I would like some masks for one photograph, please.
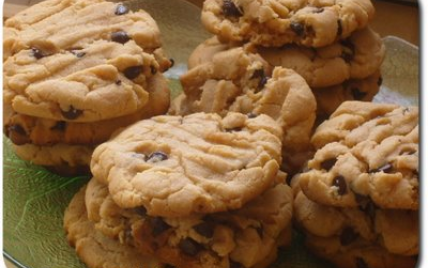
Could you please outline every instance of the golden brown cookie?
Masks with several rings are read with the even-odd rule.
[[[271,186],[274,180],[281,162],[281,151],[282,129],[274,120],[263,114],[252,119],[241,113],[229,113],[223,118],[216,114],[199,113],[186,116],[159,116],[141,121],[127,128],[109,141],[97,147],[91,160],[91,170],[95,178],[108,185],[113,200],[121,207],[128,208],[144,206],[150,215],[170,217],[186,216],[195,213],[210,213],[239,208]]]
[[[333,43],[338,40],[346,38],[354,31],[366,27],[374,15],[375,10],[370,0],[313,1],[309,0],[295,1],[287,1],[275,0],[269,1],[255,0],[251,1],[245,0],[206,0],[203,6],[201,20],[206,29],[216,35],[225,42],[235,41],[249,41],[256,44],[268,47],[277,47],[291,43],[295,43],[310,47],[322,47]]]

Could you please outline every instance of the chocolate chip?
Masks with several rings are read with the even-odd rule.
[[[241,264],[237,262],[230,260],[229,263],[229,268],[242,268],[245,267]]]
[[[150,223],[152,227],[152,234],[154,237],[158,236],[167,230],[171,228],[171,226],[166,223],[163,219],[159,217],[155,217],[150,219]]]
[[[369,197],[365,196],[363,200],[362,198],[359,203],[359,209],[365,213],[371,218],[373,219],[374,218],[376,213],[377,207],[374,203]]]
[[[72,106],[71,105],[68,111],[61,111],[62,116],[67,119],[72,120],[76,119],[77,118],[83,114],[83,111],[81,110],[76,109]]]
[[[31,48],[31,52],[32,54],[36,59],[40,59],[46,56],[45,53],[43,53],[40,49],[36,48]]]
[[[363,258],[359,257],[358,256],[355,260],[356,267],[359,268],[369,268],[368,264],[366,262]]]
[[[131,39],[128,34],[124,31],[119,31],[111,34],[111,40],[118,43],[123,44],[124,44],[130,40]]]
[[[226,128],[225,131],[228,132],[238,132],[242,130],[242,127],[235,127],[233,128]]]
[[[391,173],[393,170],[393,166],[389,163],[388,163],[384,165],[383,166],[373,170],[370,170],[369,173],[378,173],[376,172]]]
[[[168,159],[168,155],[160,151],[156,151],[148,156],[145,160],[150,163],[155,163],[166,160]]]
[[[169,67],[173,67],[175,64],[175,63],[174,59],[170,58],[170,60],[171,66]]]
[[[196,256],[200,251],[202,249],[201,245],[197,243],[197,242],[190,238],[186,238],[181,240],[178,245],[182,252],[187,255],[192,256]]]
[[[129,9],[127,7],[120,3],[116,8],[115,13],[115,15],[123,15],[129,12]]]
[[[297,34],[299,36],[303,36],[305,32],[305,29],[303,24],[299,22],[291,22],[290,26],[291,30]]]
[[[30,141],[27,136],[27,134],[25,130],[22,126],[18,124],[16,124],[9,126],[7,129],[7,135],[14,144],[18,145],[22,145],[30,142]]]
[[[337,191],[339,195],[344,195],[348,192],[347,185],[346,181],[344,177],[339,175],[340,176],[336,176],[333,180],[333,186],[338,187],[338,189]]]
[[[67,122],[63,121],[58,121],[54,126],[49,129],[54,130],[63,131],[65,130],[67,126]]]
[[[410,112],[410,110],[407,106],[404,110],[403,108],[403,115],[404,115],[409,112]]]
[[[327,171],[328,171],[334,166],[337,161],[337,158],[331,158],[326,160],[325,160],[320,164],[321,168]]]
[[[138,207],[134,208],[134,212],[141,216],[145,216],[147,215],[147,211],[145,207],[143,206]]]
[[[355,241],[358,237],[358,233],[357,233],[350,227],[346,227],[342,232],[340,236],[340,241],[341,245],[346,246],[350,244]]]
[[[259,115],[255,114],[257,113],[251,112],[247,114],[247,117],[250,119],[255,118]]]
[[[351,87],[351,92],[354,99],[355,100],[361,100],[365,97],[367,96],[367,92],[363,92],[358,89],[359,88],[354,87],[352,89]]]
[[[174,266],[169,264],[165,264],[164,263],[163,268],[177,268]]]
[[[143,66],[133,66],[125,69],[124,72],[125,77],[126,77],[131,80],[137,78],[143,71]]]
[[[380,76],[377,82],[377,85],[380,86],[381,86],[383,82],[383,78],[381,77]]]
[[[157,72],[157,70],[155,66],[151,65],[150,68],[152,76],[153,74],[154,76]]]
[[[343,31],[342,23],[340,19],[338,20],[337,21],[338,26],[337,31],[337,36],[341,37],[340,36],[342,35]]]
[[[348,50],[344,50],[341,55],[341,59],[342,57],[343,59],[346,63],[350,63],[353,59],[354,56],[353,53],[349,52]]]
[[[86,54],[86,52],[79,52],[74,55],[78,58],[81,58],[85,56]]]
[[[270,77],[265,77],[267,76],[263,77],[260,81],[258,85],[258,90],[259,90],[263,89],[269,78]]]
[[[256,69],[253,73],[250,79],[259,79],[265,77],[265,72],[263,68],[261,69]]]
[[[314,13],[318,13],[316,14],[321,13],[324,11],[324,8],[322,7],[321,8],[317,8],[312,12]]]
[[[119,86],[122,84],[122,81],[120,80],[118,80],[114,83]]]
[[[342,41],[341,42],[342,48],[342,52],[341,56],[345,61],[345,62],[349,63],[353,60],[354,56],[354,52],[355,48],[354,44],[352,43],[348,40],[344,40]]]
[[[240,9],[234,4],[232,0],[224,0],[223,3],[222,10],[223,8],[223,14],[227,17],[240,17],[243,15]]]
[[[214,226],[212,223],[206,222],[201,222],[193,227],[194,230],[199,234],[205,237],[209,238],[213,237],[214,233]]]

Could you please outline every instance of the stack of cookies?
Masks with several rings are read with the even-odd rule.
[[[417,107],[402,107],[395,105],[352,101],[344,103],[332,114],[330,118],[319,126],[312,138],[312,143],[317,150],[313,159],[308,162],[306,170],[293,178],[292,184],[295,197],[294,206],[295,222],[306,235],[306,243],[309,249],[317,255],[328,260],[343,268],[407,268],[415,267],[419,250],[419,169],[418,165],[419,141],[418,126],[419,116]]]
[[[126,256],[139,255],[138,259],[153,257],[165,267],[194,268],[266,267],[275,260],[278,247],[288,245],[291,239],[292,190],[285,182],[285,174],[280,171],[282,128],[267,115],[253,116],[230,112],[222,116],[211,113],[197,113],[186,116],[159,116],[144,120],[125,129],[110,140],[97,147],[93,155],[91,168],[94,178],[76,195],[65,213],[64,223],[69,242],[75,247],[78,255],[90,267],[124,267],[134,260],[127,260]],[[151,259],[139,264],[146,265],[157,263]]]
[[[3,45],[3,78],[4,132],[10,139],[18,156],[35,164],[46,166],[62,173],[78,173],[89,170],[90,159],[95,146],[107,140],[116,129],[129,125],[141,119],[165,113],[169,106],[169,92],[166,80],[162,74],[171,64],[162,51],[159,30],[154,20],[143,10],[132,12],[125,5],[99,0],[49,0],[37,4],[9,19],[5,23]]]
[[[188,66],[192,68],[207,61],[216,53],[241,45],[251,46],[253,51],[259,53],[271,66],[280,66],[293,69],[304,78],[314,93],[318,104],[317,112],[319,117],[324,118],[331,114],[344,100],[356,100],[371,101],[377,92],[382,81],[379,70],[385,54],[385,48],[379,35],[369,28],[368,24],[374,15],[374,8],[370,0],[316,1],[307,1],[215,0],[205,0],[202,12],[202,22],[206,29],[216,35],[198,46],[189,59]]]
[[[269,115],[281,126],[284,133],[282,143],[283,149],[284,171],[292,173],[299,169],[306,158],[309,151],[310,139],[316,116],[316,102],[311,90],[303,78],[293,70],[280,67],[272,68],[260,55],[248,51],[246,47],[238,47],[219,52],[209,59],[191,69],[180,77],[184,93],[175,100],[170,110],[170,114],[188,114],[198,112],[216,113],[223,115],[229,111],[237,112],[254,116],[261,114]]]

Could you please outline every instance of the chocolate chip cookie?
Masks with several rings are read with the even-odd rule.
[[[281,1],[277,0],[269,1],[255,0],[251,1],[245,0],[208,0],[204,2],[202,13],[202,22],[206,29],[219,37],[223,42],[238,41],[249,41],[256,44],[269,47],[277,47],[291,43],[300,44],[309,47],[322,47],[333,43],[338,40],[346,38],[354,31],[366,27],[374,15],[374,8],[370,0],[311,1]]]
[[[13,112],[5,116],[4,123],[4,131],[14,144],[21,145],[29,143],[40,146],[45,146],[60,143],[65,143],[71,145],[94,145],[99,144],[109,139],[112,133],[119,128],[127,126],[142,119],[165,113],[169,107],[170,94],[167,82],[163,75],[159,73],[148,80],[148,85],[147,90],[149,95],[147,104],[143,106],[143,108],[136,112],[128,115],[100,121],[87,123],[82,123],[63,121],[57,121],[49,119],[34,117]],[[8,106],[9,102],[4,101],[4,106]]]
[[[417,266],[417,256],[404,256],[391,253],[378,245],[371,243],[360,238],[346,246],[341,245],[341,238],[338,236],[327,238],[319,237],[311,235],[307,235],[306,244],[310,251],[320,257],[330,261],[340,268],[409,268],[413,268]]]
[[[370,28],[368,27],[361,30],[354,32],[350,37],[321,48],[309,48],[293,44],[285,45],[278,48],[268,47],[253,47],[271,66],[280,66],[293,69],[305,79],[309,86],[313,89],[338,85],[349,79],[364,79],[373,74],[379,69],[383,61],[385,54],[385,46],[380,36]],[[215,54],[238,46],[241,44],[223,44],[214,36],[200,44],[191,54],[188,61],[188,65],[190,69],[200,64],[210,61]]]
[[[168,217],[186,216],[196,212],[201,213],[210,213],[239,208],[272,185],[281,162],[281,151],[282,129],[274,120],[265,115],[253,117],[238,113],[229,113],[223,118],[216,114],[198,113],[186,116],[159,116],[134,124],[110,140],[96,148],[91,163],[91,170],[95,178],[108,185],[114,201],[121,207],[126,208],[144,206],[149,214]]]
[[[417,211],[405,210],[384,210],[377,208],[373,203],[367,203],[358,208],[341,208],[331,207],[315,203],[306,197],[300,190],[295,197],[293,205],[295,220],[300,227],[307,233],[320,237],[329,238],[335,236],[339,237],[342,246],[347,246],[360,238],[384,248],[390,253],[405,256],[416,256],[419,252],[419,217]]]
[[[344,207],[357,207],[366,202],[372,202],[377,206],[383,209],[396,209],[417,210],[419,206],[419,139],[418,124],[419,116],[417,107],[402,107],[395,105],[352,101],[343,103],[332,115],[330,119],[319,125],[312,138],[312,142],[317,150],[313,159],[308,162],[306,171],[299,175],[300,186],[307,197],[315,202],[326,205]]]
[[[106,186],[94,179],[89,182],[86,194],[86,205],[88,209],[89,219],[93,220],[97,229],[111,237],[115,237],[126,244],[134,245],[144,254],[154,255],[161,261],[177,267],[225,267],[266,267],[275,260],[278,246],[283,246],[288,244],[290,240],[292,205],[292,195],[290,187],[283,183],[285,174],[279,173],[276,181],[276,185],[246,204],[241,209],[205,215],[195,214],[186,217],[174,218],[159,217],[148,215],[146,210],[142,206],[131,209],[122,209],[113,202]]]
[[[238,47],[217,53],[208,61],[191,69],[181,77],[185,97],[180,97],[173,109],[183,114],[195,112],[215,112],[221,114],[231,111],[252,115],[265,114],[275,119],[282,128],[284,132],[283,147],[285,152],[284,159],[288,166],[287,171],[297,170],[301,163],[292,163],[291,159],[297,154],[308,151],[310,137],[315,120],[316,102],[311,90],[302,77],[292,70],[278,67],[271,71],[264,60],[257,54],[252,53],[245,48]]]
[[[89,268],[124,268],[141,267],[141,264],[148,268],[155,268],[164,267],[152,257],[143,256],[134,248],[128,245],[122,244],[118,241],[107,237],[102,234],[94,228],[94,224],[88,220],[87,213],[84,200],[86,187],[83,187],[73,198],[70,203],[65,212],[64,219],[64,227],[67,234],[67,240],[75,249],[78,256]]]

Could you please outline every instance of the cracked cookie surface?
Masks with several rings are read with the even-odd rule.
[[[274,120],[264,114],[250,119],[245,114],[229,113],[223,118],[216,114],[197,113],[183,117],[179,116],[159,116],[137,123],[126,129],[107,142],[98,146],[93,155],[91,163],[91,170],[95,178],[108,185],[114,201],[121,207],[128,208],[144,206],[150,215],[170,217],[186,216],[196,212],[201,213],[210,213],[239,208],[272,185],[281,162],[281,151],[282,129]]]
[[[111,237],[115,237],[124,243],[134,245],[144,254],[154,255],[161,261],[177,267],[207,268],[211,267],[224,268],[234,267],[238,265],[246,267],[266,267],[275,259],[277,247],[288,245],[291,239],[292,195],[290,187],[284,184],[284,174],[278,174],[276,185],[246,204],[240,209],[206,215],[194,214],[184,218],[168,218],[149,216],[143,208],[123,209],[116,205],[109,194],[107,187],[93,178],[89,183],[86,192],[86,202],[89,218],[94,221],[97,229]]]
[[[291,1],[275,0],[271,1],[255,0],[206,0],[203,6],[201,20],[207,30],[217,35],[224,41],[247,41],[267,47],[278,47],[286,44],[295,43],[310,47],[321,47],[347,37],[356,30],[364,28],[374,16],[374,8],[370,0],[355,0],[321,1],[311,0]]]
[[[68,242],[74,247],[79,258],[90,268],[122,268],[139,267],[143,264],[148,268],[162,267],[157,261],[150,257],[143,256],[134,248],[128,245],[121,244],[119,241],[106,237],[94,228],[94,224],[88,219],[84,200],[86,187],[83,187],[72,199],[65,212],[63,225],[66,232]]]
[[[357,207],[362,203],[370,201],[379,207],[385,209],[400,209],[417,210],[419,206],[419,134],[418,125],[419,115],[417,107],[402,107],[395,105],[352,101],[343,103],[332,115],[330,119],[319,125],[312,138],[312,142],[317,150],[314,157],[308,163],[307,170],[300,175],[299,179],[302,190],[309,199],[321,204],[343,207]]]

